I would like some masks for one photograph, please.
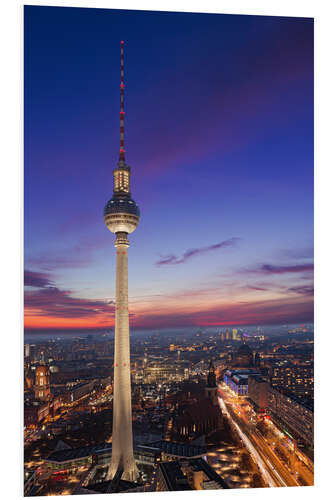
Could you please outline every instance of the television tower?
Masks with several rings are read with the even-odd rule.
[[[109,230],[116,235],[115,245],[116,249],[116,290],[115,323],[114,372],[113,411],[112,456],[106,479],[113,480],[115,477],[130,481],[135,481],[139,475],[134,458],[133,450],[131,395],[130,356],[130,343],[128,305],[128,252],[129,242],[127,236],[135,230],[139,222],[140,212],[138,206],[131,197],[130,190],[130,180],[131,168],[125,163],[124,132],[124,42],[121,40],[121,76],[120,93],[121,97],[120,116],[120,145],[118,166],[113,170],[114,185],[112,197],[107,203],[104,210],[104,221]]]

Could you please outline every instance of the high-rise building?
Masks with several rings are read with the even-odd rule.
[[[232,340],[237,340],[237,336],[238,330],[236,329],[232,329]]]
[[[128,305],[128,252],[129,242],[127,236],[135,230],[139,222],[140,212],[137,205],[130,195],[130,182],[131,168],[125,163],[124,132],[124,42],[121,41],[121,75],[120,94],[121,98],[120,115],[120,144],[119,159],[117,167],[113,172],[114,180],[113,196],[107,203],[104,210],[104,221],[109,230],[116,235],[115,245],[116,249],[116,291],[115,324],[114,369],[113,427],[112,440],[112,456],[107,479],[121,478],[124,480],[133,481],[137,479],[139,475],[134,458],[133,451],[131,394],[130,359],[130,343]]]

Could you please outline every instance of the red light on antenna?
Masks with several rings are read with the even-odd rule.
[[[124,111],[120,111],[120,114],[125,114],[125,112]]]
[[[122,46],[124,43],[124,41],[121,41]]]

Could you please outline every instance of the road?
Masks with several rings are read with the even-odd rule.
[[[256,419],[253,410],[249,408],[249,404],[242,405],[241,401],[231,391],[228,387],[223,385],[219,387],[221,396],[219,402],[222,412],[226,414],[235,429],[250,453],[260,470],[262,475],[268,486],[273,487],[298,486],[302,484],[297,478],[296,470],[295,474],[283,463],[273,450],[272,443],[265,439],[262,435],[256,428],[255,423]],[[302,473],[303,478],[311,484],[311,480],[309,476],[310,471],[307,469],[308,473],[306,479]]]
[[[278,442],[286,454],[289,460],[289,466],[295,473],[298,479],[298,483],[310,486],[314,484],[314,470],[313,463],[297,446],[296,442],[289,438],[277,428],[277,426],[271,421],[267,421],[266,424],[269,431],[267,442],[273,449],[277,441]]]

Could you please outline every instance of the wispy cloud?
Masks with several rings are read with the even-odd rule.
[[[100,300],[95,300],[73,297],[71,290],[62,290],[56,287],[47,287],[31,292],[26,292],[24,301],[25,309],[25,315],[58,317],[65,318],[79,318],[100,315],[114,317],[114,306],[113,302]]]
[[[49,275],[46,273],[30,271],[31,270],[24,270],[24,286],[28,286],[38,288],[42,288],[47,287],[55,285],[54,284],[50,279]]]
[[[296,297],[292,299],[290,297],[283,299],[277,299],[254,301],[223,302],[212,307],[178,308],[170,311],[155,306],[153,314],[150,309],[139,312],[133,322],[133,326],[141,328],[171,328],[192,326],[219,326],[233,324],[243,325],[256,324],[254,325],[265,324],[298,323],[301,322],[313,321],[313,299],[304,297]]]
[[[223,241],[219,243],[204,247],[195,248],[187,250],[181,257],[176,257],[178,256],[172,254],[170,255],[162,256],[160,260],[156,262],[156,266],[171,265],[175,265],[182,264],[186,262],[194,256],[203,255],[223,248],[232,247],[236,245],[241,238],[235,237],[231,238]]]
[[[288,291],[294,292],[301,295],[312,296],[314,295],[314,287],[312,286],[296,286],[288,288]]]
[[[257,291],[266,291],[269,289],[264,287],[252,285],[248,285],[244,288]]]
[[[313,289],[310,285],[286,287],[282,296],[275,298],[268,298],[253,300],[252,294],[247,297],[233,297],[223,296],[219,293],[220,287],[203,289],[178,291],[172,295],[154,297],[151,301],[136,302],[130,315],[132,326],[139,328],[159,328],[206,325],[285,323],[312,321],[313,317]],[[60,320],[62,325],[78,324],[90,326],[114,325],[115,305],[113,300],[105,299],[84,298],[75,295],[74,291],[59,288],[53,283],[52,276],[47,273],[37,273],[26,270],[25,275],[27,285],[36,289],[25,289],[25,315],[28,325],[34,324],[41,327],[44,323],[58,325]],[[247,288],[262,291],[271,288],[259,282],[252,285],[248,283]]]
[[[87,299],[73,296],[73,291],[69,290],[62,290],[55,286],[48,273],[36,272],[25,270],[24,277],[25,286],[36,288],[38,290],[26,290],[24,299],[25,315],[42,316],[46,317],[77,318],[100,315],[104,317],[114,317],[114,301],[110,300]]]
[[[281,265],[261,264],[256,267],[252,269],[242,269],[238,272],[246,274],[271,275],[278,275],[282,274],[295,273],[312,272],[314,268],[313,262],[309,264],[289,265]]]

